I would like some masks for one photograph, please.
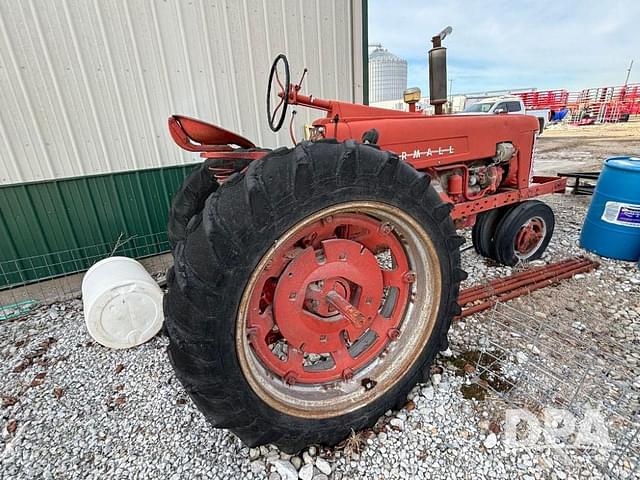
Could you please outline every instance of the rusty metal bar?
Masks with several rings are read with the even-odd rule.
[[[537,275],[546,273],[551,274],[555,271],[558,271],[583,261],[583,257],[579,257],[561,261],[553,264],[539,267],[534,267],[529,269],[512,275],[508,277],[502,277],[491,281],[487,283],[478,285],[464,290],[460,293],[459,300],[459,304],[465,304],[482,298],[483,294],[495,294],[496,290],[500,288],[511,284],[517,281],[533,278]]]
[[[587,272],[597,267],[598,263],[584,257],[577,257],[543,267],[537,268],[532,272],[520,272],[504,279],[498,279],[488,284],[474,287],[462,291],[459,300],[461,306],[481,300],[486,300],[480,304],[472,305],[464,309],[458,319],[489,309],[497,303],[507,301],[517,297],[554,284],[561,280],[569,278],[579,273]]]
[[[334,307],[339,312],[356,328],[361,328],[367,323],[367,317],[338,293],[334,290],[332,290],[326,294],[326,301]]]
[[[514,273],[508,277],[502,277],[495,279],[491,281],[486,284],[481,284],[465,289],[465,291],[470,291],[477,290],[485,288],[487,284],[495,285],[494,284],[506,281],[506,279],[519,277],[544,270],[546,270],[572,262],[574,262],[582,259],[584,257],[580,256],[581,257],[574,257],[557,262],[552,264],[532,267],[526,269],[518,272]]]
[[[462,291],[459,298],[459,303],[464,304],[483,298],[484,296],[496,294],[499,289],[517,283],[515,282],[532,280],[540,277],[551,276],[556,272],[565,270],[579,264],[583,260],[579,259],[570,259],[547,266],[533,268],[525,271],[519,272],[508,277],[504,277],[493,280],[485,284],[478,285]]]
[[[512,276],[495,280],[487,284],[475,287],[469,291],[465,290],[459,295],[459,303],[462,305],[509,291],[527,284],[547,279],[563,272],[589,264],[591,261],[585,258],[577,258],[560,262],[531,271],[521,272]]]

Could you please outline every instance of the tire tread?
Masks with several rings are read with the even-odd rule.
[[[206,202],[202,202],[201,221],[197,221],[181,241],[182,246],[174,250],[175,266],[167,277],[169,289],[165,297],[166,330],[170,341],[168,349],[169,357],[179,379],[192,399],[213,425],[232,429],[249,447],[274,442],[286,451],[294,452],[311,443],[334,445],[356,430],[368,427],[389,408],[401,406],[415,383],[428,379],[431,365],[438,352],[448,344],[447,333],[453,317],[459,313],[457,301],[460,283],[467,276],[460,266],[460,247],[464,239],[456,234],[450,214],[453,205],[443,203],[431,184],[429,176],[415,170],[396,155],[354,142],[304,142],[291,149],[275,150],[209,193]],[[411,206],[413,215],[419,216],[432,236],[440,257],[443,285],[439,316],[429,343],[403,380],[370,405],[340,417],[321,420],[303,420],[272,409],[258,398],[243,377],[235,351],[235,315],[246,279],[272,240],[288,229],[294,216],[302,217],[317,210],[318,204],[327,205],[349,198],[366,198],[374,192],[391,202]]]

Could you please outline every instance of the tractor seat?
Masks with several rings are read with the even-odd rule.
[[[231,150],[231,145],[235,145],[241,148],[255,148],[255,144],[241,136],[217,126],[190,117],[174,115],[168,118],[168,126],[171,135],[176,144],[187,151],[201,152],[227,150]]]

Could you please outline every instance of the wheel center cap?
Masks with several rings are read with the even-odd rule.
[[[383,277],[377,260],[373,253],[358,242],[344,239],[330,239],[322,242],[319,250],[309,247],[298,254],[286,267],[276,289],[274,299],[274,321],[291,346],[307,353],[322,353],[334,351],[342,347],[348,339],[356,339],[366,330],[378,314],[383,292]],[[331,292],[338,293],[338,299]]]

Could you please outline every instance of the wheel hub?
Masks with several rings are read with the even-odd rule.
[[[352,290],[351,283],[347,280],[341,277],[337,277],[310,283],[308,286],[305,299],[305,308],[312,313],[325,318],[336,316],[337,311],[333,304],[326,298],[330,291],[334,291],[344,299],[350,299],[352,296]]]
[[[326,217],[300,230],[294,238],[274,251],[267,262],[252,295],[246,331],[252,349],[266,369],[287,384],[320,384],[351,379],[357,372],[382,354],[388,344],[399,339],[402,320],[415,275],[410,269],[405,251],[391,224],[381,222],[367,215],[356,213],[349,213]],[[386,251],[386,265],[376,256]]]
[[[534,253],[543,241],[545,234],[546,228],[543,220],[539,218],[533,218],[523,225],[518,232],[515,239],[515,249],[517,254],[522,257],[525,258]]]
[[[274,301],[274,310],[280,331],[290,346],[307,353],[333,352],[343,347],[345,341],[344,331],[350,339],[357,339],[372,321],[381,302],[383,283],[382,275],[375,256],[370,251],[355,241],[340,239],[322,241],[323,258],[319,259],[316,250],[312,247],[307,248],[289,263],[277,285]],[[366,326],[357,329],[345,316],[338,313],[326,296],[332,291],[347,301],[356,303],[358,308],[367,318]],[[308,301],[307,293],[310,289],[313,293],[310,301],[317,305],[320,315],[306,308]],[[356,285],[356,292],[348,298],[346,284]],[[317,295],[311,285],[322,285]],[[360,302],[360,298],[368,300]]]

